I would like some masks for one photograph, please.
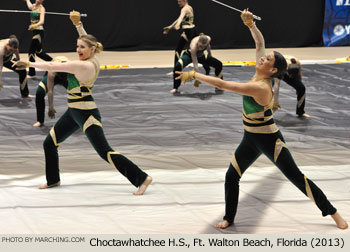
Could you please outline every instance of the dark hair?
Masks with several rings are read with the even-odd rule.
[[[54,83],[60,85],[61,85],[66,88],[68,87],[67,73],[61,72],[57,72],[54,79]]]
[[[286,74],[287,70],[287,63],[283,55],[280,53],[276,51],[273,51],[275,60],[274,65],[275,69],[276,67],[278,71],[272,75],[270,76],[273,78],[275,78],[282,79],[285,74]]]
[[[16,36],[14,35],[10,35],[9,45],[13,48],[18,49],[19,45],[19,42]]]
[[[291,63],[288,67],[288,74],[290,78],[294,79],[299,77],[300,73],[300,67],[297,63],[297,62],[293,57],[291,60]]]

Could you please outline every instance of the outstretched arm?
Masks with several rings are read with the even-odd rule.
[[[219,78],[211,76],[204,75],[196,72],[194,75],[194,79],[201,81],[199,82],[204,82],[216,87],[222,90],[226,90],[234,92],[242,95],[246,95],[251,96],[255,98],[259,96],[260,98],[261,94],[261,93],[265,91],[265,85],[260,85],[260,82],[253,82],[243,83],[231,81],[225,81]]]
[[[18,61],[13,64],[16,68],[17,69],[22,69],[26,68],[33,67],[48,71],[49,72],[64,72],[74,74],[76,78],[80,81],[85,81],[90,79],[94,77],[95,73],[95,67],[93,63],[89,61],[69,61],[64,63],[52,62],[30,62]]]
[[[193,70],[189,72],[175,72],[180,75],[175,79],[181,79],[182,83],[194,79],[198,81],[207,83],[222,90],[226,90],[234,92],[239,94],[253,97],[259,104],[264,105],[269,103],[271,99],[271,91],[268,85],[266,85],[262,82],[253,82],[243,83],[231,81],[225,81],[217,77],[210,76],[199,73]]]
[[[181,23],[186,14],[186,10],[187,11],[186,7],[183,7],[181,10],[180,16],[170,25],[163,28],[163,34],[167,34],[170,30],[175,28],[176,30],[180,29]]]

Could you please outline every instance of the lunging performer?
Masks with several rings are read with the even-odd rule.
[[[1,79],[2,75],[2,70],[4,66],[9,69],[13,70],[15,72],[19,75],[20,93],[23,98],[29,98],[33,96],[29,95],[29,91],[27,83],[27,73],[25,69],[20,70],[16,70],[13,66],[14,62],[13,60],[14,53],[16,57],[16,61],[20,59],[19,49],[18,51],[19,46],[19,42],[15,35],[11,35],[10,38],[0,40],[0,88],[2,87],[2,83]]]
[[[46,175],[47,183],[38,188],[43,189],[54,187],[60,185],[60,180],[57,148],[63,143],[63,141],[79,129],[83,131],[101,158],[108,162],[127,178],[134,186],[139,188],[133,195],[142,195],[146,190],[152,179],[136,165],[120,153],[114,151],[109,145],[105,137],[102,126],[100,113],[92,96],[92,89],[99,73],[100,64],[95,54],[101,52],[103,48],[101,43],[93,36],[89,34],[82,34],[77,41],[77,51],[80,61],[69,61],[65,63],[47,62],[18,62],[14,64],[20,67],[34,67],[51,72],[66,72],[68,81],[68,109],[57,122],[52,129],[44,142],[44,146],[46,165]],[[72,12],[71,19],[74,25],[82,25],[80,21],[80,16],[78,12]]]
[[[184,82],[193,79],[210,84],[218,88],[235,92],[243,95],[243,119],[244,135],[242,140],[235,153],[227,171],[225,181],[225,202],[226,206],[224,220],[216,225],[219,228],[226,228],[233,224],[237,209],[239,194],[239,182],[242,176],[247,169],[261,154],[265,154],[282,172],[285,176],[307,196],[314,202],[321,211],[323,216],[331,215],[339,229],[345,229],[349,226],[329,201],[323,192],[309,179],[301,172],[294,161],[292,156],[279,129],[274,122],[272,108],[274,100],[273,98],[272,83],[273,78],[282,78],[286,71],[287,63],[283,56],[279,53],[275,51],[265,55],[265,44],[263,36],[254,23],[252,13],[244,10],[241,15],[244,24],[249,27],[251,33],[256,45],[256,72],[252,79],[247,83],[242,83],[230,81],[224,81],[218,78],[207,76],[194,71],[182,73],[178,78]]]
[[[36,0],[33,5],[30,0],[26,0],[28,8],[32,11],[30,15],[31,20],[31,24],[29,26],[28,30],[32,30],[33,34],[31,43],[28,56],[30,62],[35,62],[35,55],[42,59],[46,61],[51,61],[53,57],[51,57],[44,52],[42,48],[44,36],[44,27],[43,27],[45,20],[45,9],[42,4],[44,0]],[[32,77],[36,75],[35,68],[30,66],[28,76]]]
[[[222,73],[223,66],[222,62],[212,56],[210,43],[211,39],[209,36],[203,34],[194,38],[193,38],[190,44],[190,49],[186,50],[176,64],[174,68],[173,75],[173,89],[169,91],[174,94],[178,89],[181,84],[181,80],[176,78],[180,75],[176,73],[182,71],[186,66],[192,62],[194,67],[194,71],[198,72],[198,63],[199,63],[211,66],[215,68],[215,75],[220,78],[224,77]],[[215,87],[215,93],[220,93],[223,91]],[[200,82],[196,81],[194,84],[197,88]],[[205,55],[204,51],[208,51],[208,55]]]

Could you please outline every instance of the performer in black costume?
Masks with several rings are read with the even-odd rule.
[[[222,62],[212,56],[210,43],[211,39],[209,36],[203,34],[194,38],[193,38],[190,44],[190,49],[186,50],[175,65],[173,73],[173,89],[169,91],[174,94],[178,89],[181,84],[181,80],[177,79],[178,75],[176,72],[182,71],[187,65],[193,62],[194,70],[198,73],[198,63],[199,63],[211,66],[215,68],[215,75],[220,78],[224,77],[222,73],[223,66]],[[215,88],[215,93],[221,93],[222,90]],[[200,82],[195,82],[195,87],[199,86]],[[208,51],[208,55],[205,55],[204,51]]]
[[[237,209],[239,194],[239,182],[242,176],[247,169],[261,154],[265,154],[282,172],[289,180],[314,202],[321,211],[323,216],[330,215],[334,220],[338,228],[345,229],[349,226],[328,200],[323,192],[309,179],[301,172],[294,161],[281,133],[274,122],[272,108],[274,100],[273,98],[272,83],[272,78],[282,78],[286,71],[287,63],[283,56],[277,52],[272,52],[266,55],[265,52],[265,44],[263,36],[253,22],[253,14],[244,9],[241,16],[245,25],[248,26],[256,44],[256,73],[248,83],[241,83],[230,81],[224,81],[218,78],[207,76],[194,71],[182,73],[178,78],[184,82],[193,79],[210,84],[221,89],[232,91],[243,95],[243,119],[244,135],[242,140],[235,153],[227,171],[225,181],[225,200],[226,206],[224,220],[216,225],[219,228],[226,228],[233,224]]]
[[[284,76],[282,80],[295,89],[297,94],[297,99],[296,114],[300,117],[304,117],[309,118],[310,116],[305,111],[306,89],[302,81],[302,77],[301,64],[299,60],[293,56],[287,55],[283,55],[287,61],[287,72]],[[280,80],[276,78],[274,80],[274,99],[275,99],[273,107],[274,112],[280,108],[279,97]]]
[[[31,43],[28,56],[30,62],[35,62],[35,55],[46,61],[51,61],[53,57],[51,57],[44,52],[42,48],[44,36],[44,27],[43,27],[45,20],[45,9],[42,4],[44,0],[36,0],[33,5],[30,0],[26,0],[27,5],[31,12],[30,16],[31,20],[31,24],[29,26],[28,30],[32,30],[33,34]],[[35,68],[31,67],[28,74],[30,78],[36,75]]]
[[[178,4],[182,9],[179,17],[170,25],[163,28],[163,34],[166,35],[169,31],[173,29],[178,30],[181,28],[182,32],[175,50],[174,67],[180,58],[184,49],[185,49],[186,44],[190,43],[193,38],[198,35],[194,22],[194,13],[193,8],[189,5],[187,0],[177,0]],[[204,63],[203,66],[207,75],[210,71],[210,66]]]
[[[51,130],[44,143],[46,166],[46,175],[47,183],[38,188],[43,189],[54,187],[60,185],[60,180],[57,149],[65,139],[81,128],[95,149],[102,158],[113,166],[129,180],[134,186],[139,188],[133,195],[142,195],[146,190],[152,179],[136,165],[120,153],[114,151],[109,145],[105,137],[102,126],[100,113],[92,96],[92,89],[99,73],[100,65],[98,59],[94,56],[103,49],[102,45],[94,36],[87,34],[84,30],[80,21],[80,14],[77,12],[71,12],[71,19],[74,25],[77,26],[80,36],[77,41],[77,51],[80,61],[70,61],[65,63],[47,62],[18,62],[14,64],[19,67],[28,67],[32,66],[44,70],[51,72],[66,72],[68,81],[68,109],[57,122]]]
[[[66,90],[68,85],[67,77],[67,73],[46,72],[42,78],[42,79],[38,85],[36,92],[35,100],[36,102],[37,122],[33,124],[33,127],[39,127],[44,124],[45,114],[45,97],[48,93],[48,101],[49,107],[48,114],[51,119],[55,118],[56,109],[54,109],[53,98],[53,92],[54,86],[58,85],[62,85]],[[59,62],[63,63],[69,60],[63,56],[59,56],[52,59],[55,62]]]
[[[20,70],[16,70],[13,66],[15,60],[19,60],[20,58],[19,49],[18,51],[19,46],[19,42],[15,35],[11,35],[10,38],[0,40],[0,87],[1,89],[2,85],[1,79],[3,66],[15,72],[19,75],[20,93],[23,98],[29,98],[33,97],[29,94],[29,91],[27,83],[27,73],[25,69]],[[13,58],[15,53],[16,58]]]

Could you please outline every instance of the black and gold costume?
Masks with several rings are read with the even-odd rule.
[[[176,64],[173,71],[173,88],[177,90],[181,84],[181,80],[176,80],[176,78],[180,75],[175,72],[177,71],[181,72],[184,68],[192,62],[191,50],[187,49],[182,55],[181,57]],[[222,72],[223,66],[222,62],[215,58],[204,54],[205,49],[197,52],[197,56],[198,62],[202,64],[202,65],[206,65],[211,66],[215,68],[215,76],[222,78],[223,76]]]
[[[264,107],[260,105],[251,97],[243,96],[243,119],[244,135],[242,140],[235,153],[227,171],[225,181],[225,198],[226,206],[224,219],[232,224],[236,214],[238,204],[239,192],[239,182],[243,174],[247,169],[261,154],[265,154],[281,171],[285,176],[307,196],[313,201],[322,212],[323,216],[335,214],[336,210],[331,204],[321,190],[299,170],[288,148],[280,131],[274,122],[272,109],[273,103],[273,98],[269,105]]]
[[[45,99],[44,99],[48,91],[47,82],[48,72],[46,72],[42,78],[42,79],[38,85],[36,92],[36,101],[37,121],[41,123],[42,124],[44,123],[45,115]],[[56,73],[54,80],[54,85],[61,85],[67,89],[68,83],[67,78],[67,74],[65,73]]]
[[[27,72],[25,69],[21,70],[17,70],[16,67],[13,67],[14,61],[12,61],[13,55],[15,53],[11,52],[10,54],[6,55],[4,55],[3,60],[3,66],[15,72],[19,75],[20,91],[22,97],[24,98],[28,97],[29,93],[29,91],[27,83]]]
[[[57,122],[52,129],[44,142],[44,146],[46,163],[46,177],[48,186],[56,183],[60,180],[57,149],[63,142],[66,139],[76,131],[81,128],[101,158],[108,162],[127,178],[134,186],[138,187],[144,182],[147,177],[146,173],[124,156],[119,153],[114,151],[109,145],[104,134],[101,121],[101,116],[97,107],[91,94],[93,86],[99,72],[99,64],[95,58],[89,60],[95,65],[95,77],[89,81],[83,82],[79,82],[73,74],[67,74],[68,82],[68,109]]]
[[[186,7],[190,10],[185,16],[181,23],[181,28],[182,32],[176,47],[175,50],[174,67],[177,63],[181,56],[182,52],[185,48],[186,44],[188,44],[195,37],[199,35],[196,29],[194,22],[194,14],[193,10],[191,6],[187,5]],[[205,74],[209,74],[210,70],[210,67],[206,64],[204,62],[203,67],[207,73]]]
[[[46,61],[51,61],[53,57],[51,57],[44,52],[43,53],[42,45],[44,37],[44,30],[43,25],[39,25],[33,30],[33,34],[31,43],[28,56],[30,62],[35,62],[35,55]],[[39,22],[40,18],[40,11],[42,6],[40,5],[36,10],[32,10],[30,16],[31,20],[31,24],[35,24]],[[29,68],[29,76],[35,76],[35,68],[30,67],[32,68]]]
[[[302,81],[300,76],[290,77],[287,73],[282,80],[295,89],[297,94],[297,99],[296,114],[300,116],[302,116],[305,112],[304,107],[305,109],[305,101],[306,93],[306,89]]]

